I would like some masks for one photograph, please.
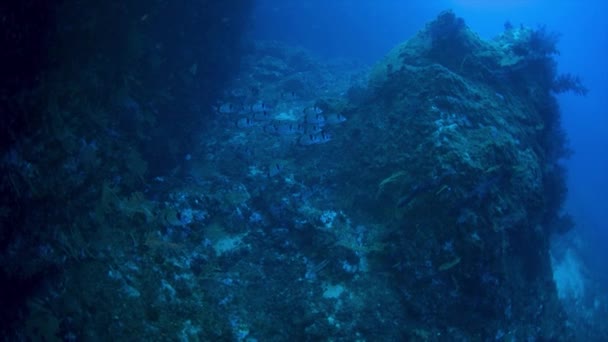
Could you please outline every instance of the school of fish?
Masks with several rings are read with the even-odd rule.
[[[315,104],[306,101],[294,100],[295,96],[293,93],[286,96],[281,96],[282,100],[269,102],[257,99],[248,101],[237,98],[219,103],[214,109],[216,113],[238,132],[251,130],[259,133],[279,137],[281,141],[290,140],[296,145],[305,148],[310,146],[326,144],[332,140],[332,129],[348,120],[343,114],[324,110]],[[272,177],[280,172],[282,165],[276,164],[268,167],[268,176]]]

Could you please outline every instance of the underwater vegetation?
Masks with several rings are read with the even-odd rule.
[[[569,153],[555,94],[569,90],[582,96],[588,91],[576,75],[556,73],[557,35],[544,28],[510,27],[493,40],[481,40],[454,12],[445,11],[370,69],[353,63],[322,61],[307,51],[275,42],[239,43],[250,4],[236,1],[180,3],[160,1],[151,3],[104,3],[85,8],[66,1],[56,13],[74,26],[59,26],[52,55],[56,65],[43,67],[35,86],[11,90],[23,99],[11,102],[33,114],[16,127],[3,123],[2,129],[13,133],[2,151],[0,260],[3,284],[14,284],[2,294],[8,304],[2,308],[3,338],[39,340],[313,340],[572,340],[553,282],[549,254],[549,236],[572,229],[572,219],[561,211],[566,191],[564,170],[559,161]]]

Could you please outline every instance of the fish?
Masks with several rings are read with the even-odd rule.
[[[248,128],[256,126],[256,123],[252,118],[248,117],[244,117],[235,121],[235,126],[238,128]]]
[[[300,145],[306,146],[311,145],[323,144],[329,142],[332,138],[330,134],[325,132],[320,132],[322,133],[314,134],[308,134],[300,137],[298,141]]]
[[[297,94],[293,91],[287,91],[281,93],[281,99],[287,101],[291,101],[296,100],[299,98]]]
[[[324,125],[326,121],[324,116],[322,114],[318,113],[306,113],[304,117],[304,122],[308,124],[315,124],[320,126]]]
[[[276,135],[282,135],[280,136],[291,135],[302,134],[306,132],[306,128],[304,125],[292,122],[286,122],[282,123],[276,123],[270,124],[264,127],[264,132]]]
[[[263,112],[271,110],[272,108],[264,102],[262,101],[258,101],[250,106],[250,111],[254,113]]]
[[[304,108],[303,111],[306,114],[322,114],[323,112],[323,110],[319,107],[315,105],[316,106],[312,106]]]
[[[278,126],[275,124],[269,124],[263,127],[263,132],[271,134],[278,134]]]
[[[240,88],[235,88],[231,90],[229,92],[232,97],[243,98],[247,96],[248,92],[246,89]]]
[[[424,183],[426,184],[422,184],[413,186],[411,190],[407,193],[398,199],[397,204],[397,208],[402,208],[409,204],[415,197],[431,188],[432,184],[428,183]]]
[[[267,176],[270,178],[274,177],[279,174],[283,171],[285,167],[285,164],[286,163],[278,161],[280,162],[272,162],[267,171]]]
[[[272,120],[273,117],[272,116],[268,111],[264,111],[260,112],[256,112],[252,115],[252,119],[258,121],[267,121]]]
[[[323,126],[315,124],[301,124],[301,127],[302,125],[304,130],[303,133],[306,134],[315,134],[319,133],[323,131]]]
[[[190,73],[194,76],[196,75],[198,69],[198,65],[199,64],[195,63],[189,68]]]
[[[242,106],[238,106],[232,103],[223,103],[218,106],[214,107],[215,111],[221,114],[229,114],[238,113],[242,110]]]
[[[414,198],[422,194],[430,191],[435,188],[443,182],[445,178],[454,174],[454,171],[449,170],[438,176],[435,176],[431,178],[419,183],[412,186],[409,191],[399,198],[397,202],[397,208],[402,208],[406,206],[415,199]],[[444,189],[442,188],[436,193],[439,193]]]
[[[339,124],[346,121],[347,120],[345,116],[339,113],[332,113],[325,116],[325,121],[327,124],[332,125]]]

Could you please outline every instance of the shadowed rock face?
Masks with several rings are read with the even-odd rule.
[[[211,107],[222,92],[226,80],[237,71],[241,48],[241,35],[249,24],[248,18],[252,5],[252,1],[229,1],[215,2],[195,1],[179,3],[168,1],[149,2],[134,0],[125,2],[113,1],[87,5],[74,1],[42,1],[8,2],[2,5],[1,65],[0,96],[4,115],[0,125],[2,140],[6,142],[5,146],[24,130],[35,131],[43,119],[39,99],[54,91],[60,82],[70,83],[82,90],[76,95],[86,101],[95,101],[106,110],[118,110],[109,106],[118,103],[118,107],[125,96],[139,101],[144,113],[127,112],[119,114],[135,116],[153,115],[157,125],[163,127],[164,133],[189,134],[201,126]],[[167,141],[156,130],[152,130],[152,146],[147,153],[168,153]],[[133,130],[133,122],[121,117],[114,120],[126,125],[125,130]],[[149,166],[164,168],[162,160]]]
[[[147,171],[163,173],[188,140],[170,140],[172,136],[186,137],[201,127],[225,82],[236,71],[241,53],[240,42],[242,33],[247,27],[252,1],[96,1],[3,1],[0,7],[0,145],[2,180],[0,191],[0,206],[11,209],[2,218],[0,237],[1,253],[5,250],[32,220],[49,223],[69,220],[54,206],[81,192],[81,185],[97,183],[89,175],[102,174],[100,163],[118,170],[122,162],[104,159],[109,151],[131,150],[136,161],[130,165],[142,175]],[[14,307],[22,304],[33,284],[56,267],[46,263],[24,266],[16,259],[3,265],[2,283],[16,288],[3,292],[12,294],[10,303],[1,308],[3,328],[8,328],[19,313]],[[68,177],[62,177],[65,183],[53,181],[61,164],[70,159],[70,155],[77,157],[69,164],[77,168],[87,159],[97,168],[91,168],[76,182]],[[40,173],[29,175],[39,180],[30,189],[37,188],[34,195],[23,188],[26,182],[25,172],[32,162],[40,165]]]
[[[58,4],[52,1],[26,1],[20,2],[8,1],[0,5],[0,11],[2,18],[0,22],[0,44],[1,48],[0,53],[0,98],[0,110],[3,114],[0,120],[0,146],[4,147],[13,141],[26,124],[25,115],[27,111],[27,106],[16,98],[24,89],[28,89],[36,85],[37,79],[50,62],[47,58],[46,53],[50,43],[47,36],[53,25],[52,9]]]

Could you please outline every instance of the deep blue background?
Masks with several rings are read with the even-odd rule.
[[[581,75],[590,92],[586,98],[566,94],[559,97],[562,108],[564,125],[569,135],[571,146],[575,153],[570,160],[565,161],[569,170],[569,197],[565,209],[575,217],[578,232],[584,237],[582,249],[588,262],[596,262],[595,270],[608,270],[608,133],[607,109],[608,105],[608,51],[608,26],[605,22],[608,2],[600,0],[580,1],[562,1],[540,0],[535,1],[433,0],[426,1],[368,0],[259,0],[254,15],[253,37],[261,39],[274,39],[305,47],[324,57],[344,57],[370,63],[377,61],[394,46],[410,37],[443,10],[451,9],[483,38],[491,38],[502,31],[504,22],[508,20],[515,25],[522,24],[533,27],[545,23],[548,29],[562,33],[558,59],[560,71]]]

